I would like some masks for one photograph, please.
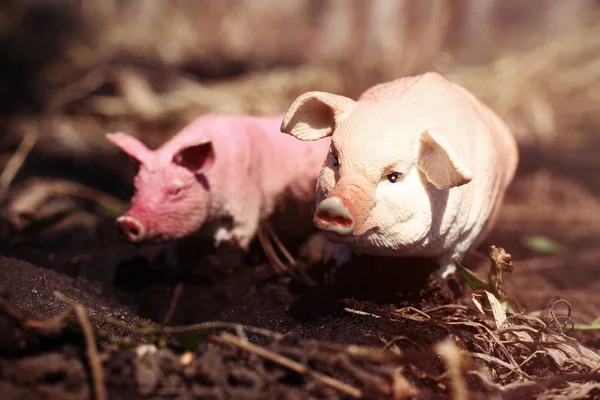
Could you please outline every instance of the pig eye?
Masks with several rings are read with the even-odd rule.
[[[387,175],[387,177],[388,181],[392,183],[396,183],[400,175],[399,173],[391,173]]]
[[[332,165],[335,167],[339,166],[339,160],[337,156],[333,156],[333,161]]]

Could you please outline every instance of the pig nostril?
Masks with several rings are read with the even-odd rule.
[[[130,217],[122,217],[117,220],[118,227],[127,240],[132,241],[140,241],[144,239],[144,229],[140,222]]]
[[[353,223],[354,222],[350,219],[342,216],[333,216],[328,213],[323,213],[317,214],[317,218],[321,221],[320,222],[338,226],[343,227],[351,227]]]

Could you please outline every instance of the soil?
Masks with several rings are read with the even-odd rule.
[[[380,265],[368,274],[362,273],[359,280],[351,279],[366,268],[352,266],[337,273],[334,284],[322,284],[309,289],[275,273],[254,249],[246,259],[257,258],[259,262],[219,268],[191,277],[190,272],[167,268],[158,261],[154,265],[146,258],[119,250],[130,246],[113,241],[115,255],[99,251],[95,252],[91,249],[88,257],[83,257],[84,246],[78,247],[78,257],[69,254],[43,255],[23,245],[5,248],[3,252],[37,260],[43,266],[51,265],[58,270],[36,266],[16,258],[0,257],[0,292],[16,307],[36,317],[56,316],[68,307],[52,293],[56,291],[83,304],[93,324],[116,338],[126,333],[123,329],[106,322],[109,318],[118,319],[133,329],[146,319],[161,322],[178,282],[185,282],[172,323],[178,325],[214,320],[227,321],[293,334],[293,338],[310,338],[338,343],[381,346],[381,341],[401,335],[407,338],[408,348],[414,350],[413,341],[426,348],[449,334],[447,328],[428,323],[407,320],[400,324],[346,312],[344,307],[384,316],[392,314],[398,306],[424,306],[452,301],[456,296],[448,287],[428,278],[426,273],[420,274],[420,290],[403,291],[402,287],[409,274],[389,275],[389,266]],[[257,365],[257,360],[241,356],[234,349],[208,344],[196,352],[197,358],[187,366],[182,365],[177,354],[166,348],[139,358],[133,350],[101,346],[109,398],[122,399],[162,396],[174,398],[311,398],[338,398],[340,394],[283,369]],[[85,346],[72,328],[52,335],[33,334],[3,315],[1,320],[0,377],[0,390],[5,398],[48,398],[75,399],[90,398],[90,378],[85,356]],[[94,265],[113,280],[93,281],[83,276],[99,274],[88,271]],[[428,369],[437,376],[444,371],[438,360],[432,360]],[[340,375],[339,368],[323,364],[322,372]],[[472,340],[467,332],[457,332],[457,336]],[[323,271],[312,269],[312,274],[316,280]],[[124,259],[118,263],[105,260]],[[296,349],[304,345],[298,341]]]
[[[337,271],[334,284],[322,284],[326,265],[308,271],[320,284],[311,289],[278,274],[264,260],[257,243],[245,257],[229,248],[217,254],[208,245],[199,247],[196,241],[181,244],[179,266],[190,262],[191,268],[168,267],[163,257],[148,257],[134,247],[120,241],[111,220],[105,219],[93,235],[67,235],[73,239],[44,238],[22,243],[3,242],[2,253],[18,258],[0,257],[0,293],[16,307],[35,317],[51,317],[62,313],[68,306],[54,295],[55,291],[83,304],[88,311],[92,324],[115,336],[122,336],[126,332],[104,321],[111,318],[122,321],[132,328],[147,320],[161,322],[170,304],[176,284],[185,282],[170,325],[182,325],[214,320],[228,321],[330,342],[381,346],[381,339],[404,335],[426,346],[448,334],[444,329],[427,329],[429,339],[424,341],[422,324],[405,324],[399,328],[385,319],[370,319],[343,311],[345,307],[386,315],[402,305],[424,306],[452,301],[457,296],[450,289],[429,278],[432,265],[425,265],[421,274],[408,273],[409,269],[391,268],[382,261],[372,269],[358,263]],[[164,349],[145,359],[147,379],[157,381],[140,385],[123,375],[123,370],[134,371],[138,360],[132,351],[103,349],[111,354],[105,365],[110,398],[129,398],[156,393],[148,385],[183,395],[206,393],[207,398],[242,398],[277,397],[304,398],[314,391],[298,377],[264,391],[265,382],[275,379],[267,374],[259,375],[241,358],[233,363],[221,347],[209,346],[200,351],[197,364],[184,370],[170,350]],[[73,344],[74,333],[63,333],[50,339],[19,328],[4,317],[2,321],[2,341],[0,376],[3,398],[86,398],[89,394],[89,375],[84,358],[84,349]],[[184,384],[196,375],[187,376],[191,367],[195,368],[199,381],[206,380],[205,387]],[[230,382],[236,374],[249,375],[240,382]],[[174,370],[167,376],[163,367]],[[389,271],[404,271],[391,276]],[[29,260],[38,266],[19,259]]]

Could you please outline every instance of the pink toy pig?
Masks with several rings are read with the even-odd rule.
[[[222,243],[232,243],[246,250],[256,233],[260,223],[274,212],[279,201],[295,201],[313,204],[315,186],[319,171],[328,151],[329,141],[321,143],[303,143],[279,133],[282,117],[262,117],[219,115],[206,115],[197,119],[157,150],[150,150],[134,137],[121,133],[108,134],[107,138],[139,163],[139,171],[134,181],[136,191],[129,210],[117,220],[117,224],[130,242],[173,240],[188,236],[198,231],[213,236],[217,246]]]
[[[490,230],[497,216],[506,190],[513,178],[518,162],[518,151],[515,140],[506,125],[488,108],[462,87],[452,83],[439,74],[432,72],[377,85],[368,90],[356,101],[346,97],[322,92],[308,92],[297,98],[285,115],[281,130],[303,141],[309,141],[332,137],[331,150],[322,168],[317,185],[317,207],[314,217],[314,224],[325,232],[326,239],[333,243],[329,255],[338,265],[351,259],[351,252],[370,255],[428,257],[437,259],[442,278],[455,271],[455,263]]]

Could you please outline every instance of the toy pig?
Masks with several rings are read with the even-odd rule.
[[[497,216],[506,190],[513,178],[518,162],[518,149],[513,136],[505,124],[488,108],[465,89],[448,81],[438,73],[431,72],[418,76],[408,77],[377,85],[368,90],[356,101],[346,97],[324,92],[309,92],[297,97],[284,117],[281,130],[303,141],[312,141],[331,137],[330,152],[321,170],[316,189],[317,206],[313,223],[323,231],[327,240],[333,244],[327,257],[333,258],[338,265],[349,260],[352,253],[371,255],[425,257],[435,258],[440,266],[439,273],[443,278],[455,271],[455,263],[490,230]]]
[[[220,115],[206,115],[197,119],[157,150],[150,150],[134,137],[121,133],[108,134],[107,138],[135,160],[139,165],[139,171],[134,181],[135,191],[129,210],[116,221],[125,238],[132,242],[173,240],[188,236],[198,231],[214,238],[215,246],[228,242],[247,250],[261,222],[272,214],[280,201],[295,201],[314,204],[314,191],[320,167],[328,152],[329,143],[304,143],[279,133],[282,117],[263,117]]]

